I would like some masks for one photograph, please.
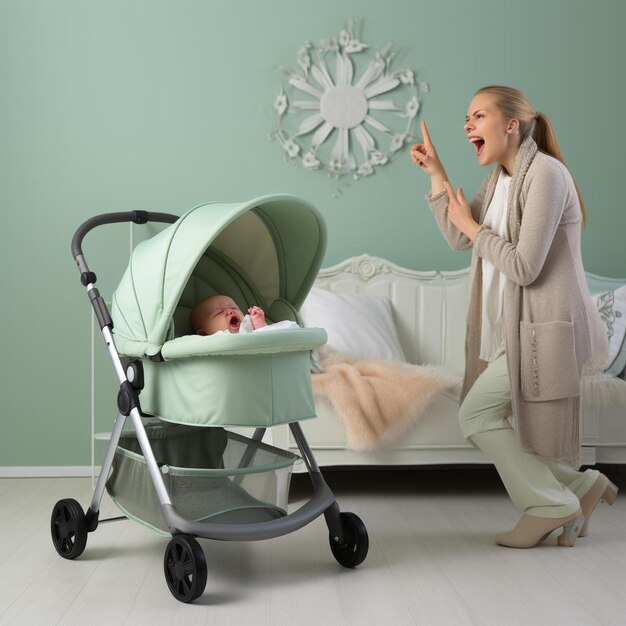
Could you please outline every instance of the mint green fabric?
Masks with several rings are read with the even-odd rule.
[[[310,351],[324,344],[328,338],[326,332],[320,328],[300,328],[243,334],[202,336],[196,335],[187,335],[165,342],[161,349],[161,355],[166,360],[190,357],[286,352],[303,350]],[[116,340],[116,347],[120,353],[132,357],[139,357],[144,356],[147,343],[128,340],[118,336]]]
[[[167,340],[189,333],[187,318],[191,307],[204,297],[217,293],[229,294],[243,310],[255,304],[269,311],[276,299],[287,300],[297,311],[304,300],[316,276],[325,251],[326,235],[324,223],[317,211],[305,201],[291,196],[273,195],[235,204],[215,203],[199,206],[187,212],[178,221],[150,239],[140,243],[133,252],[127,269],[113,296],[111,311],[118,348],[128,345],[148,356],[157,354]]]
[[[243,426],[266,427],[315,417],[315,408],[312,395],[310,351],[300,350],[293,352],[276,352],[219,356],[186,357],[162,362],[153,362],[144,358],[145,387],[139,396],[143,411],[170,422],[202,426]],[[280,331],[265,333],[277,336]]]
[[[265,310],[268,323],[295,318],[317,274],[325,251],[326,235],[323,220],[311,205],[295,197],[275,195],[235,204],[214,203],[196,207],[154,237],[139,244],[132,253],[129,265],[112,299],[113,336],[120,355],[143,358],[145,386],[140,395],[141,410],[170,422],[202,426],[269,426],[315,417],[310,376],[310,352],[327,341],[325,330],[303,328],[232,335],[224,334],[203,337],[192,334],[188,324],[189,313],[195,304],[209,295],[226,294],[233,298],[243,311],[256,304]],[[165,360],[157,362],[144,358],[158,354]]]
[[[327,337],[326,332],[319,328],[296,328],[290,329],[241,334],[229,334],[205,336],[188,335],[166,342],[162,349],[162,356],[167,360],[190,357],[229,355],[263,354],[300,351],[310,351],[324,344]]]

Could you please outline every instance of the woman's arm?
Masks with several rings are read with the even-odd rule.
[[[427,199],[432,210],[436,221],[442,233],[453,250],[464,250],[470,248],[474,245],[473,237],[468,236],[469,229],[465,232],[451,221],[448,211],[450,206],[450,195],[453,195],[452,189],[447,180],[442,191],[435,195],[432,190]],[[478,224],[488,184],[490,177],[487,177],[481,185],[476,195],[469,204],[469,211],[471,214],[471,222]]]
[[[411,149],[411,156],[414,163],[431,178],[431,189],[426,198],[430,205],[442,233],[452,248],[456,250],[463,250],[472,246],[472,239],[460,228],[451,221],[448,212],[450,206],[451,188],[449,184],[447,175],[429,134],[426,124],[423,120],[420,125],[423,138],[423,143],[413,145]],[[486,189],[486,181],[484,182],[476,196],[468,206],[463,198],[464,208],[471,217],[468,222],[478,222]],[[475,233],[474,224],[470,232]]]
[[[556,232],[561,220],[568,196],[568,185],[565,175],[560,166],[554,163],[548,163],[534,173],[529,183],[528,193],[523,209],[519,240],[516,246],[483,225],[479,229],[474,242],[477,254],[486,259],[509,279],[522,286],[528,286],[534,282],[542,270]]]

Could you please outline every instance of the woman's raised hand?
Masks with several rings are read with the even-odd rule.
[[[436,195],[443,191],[447,192],[448,200],[447,215],[449,220],[472,241],[476,238],[479,226],[474,220],[469,203],[467,201],[460,187],[455,195],[454,189],[447,179],[447,175],[432,143],[425,123],[422,119],[420,124],[424,143],[416,144],[411,147],[411,155],[413,162],[431,177],[431,195]]]
[[[440,161],[436,150],[432,142],[425,123],[422,119],[420,126],[424,142],[415,144],[411,148],[411,157],[414,163],[423,171],[431,177],[443,177],[445,180],[445,171]]]

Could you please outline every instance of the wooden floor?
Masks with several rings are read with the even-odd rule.
[[[251,626],[352,625],[473,625],[617,625],[626,624],[626,489],[612,508],[602,503],[593,516],[590,535],[569,549],[556,546],[556,534],[539,547],[528,550],[507,549],[493,544],[492,534],[513,527],[517,517],[496,475],[490,469],[441,469],[437,470],[342,472],[326,473],[342,510],[356,512],[367,525],[371,544],[367,560],[354,571],[340,567],[329,552],[327,528],[322,517],[294,534],[268,541],[235,543],[200,540],[206,554],[209,571],[206,593],[192,605],[181,604],[170,595],[163,577],[162,559],[167,540],[131,521],[103,524],[90,536],[84,555],[72,562],[58,557],[50,541],[49,522],[52,507],[59,498],[74,497],[87,509],[92,492],[90,479],[0,479],[0,625],[90,624]],[[308,495],[308,476],[294,476],[290,508],[299,506]],[[624,469],[605,467],[605,472],[624,488]],[[101,517],[118,514],[113,504],[105,497]]]

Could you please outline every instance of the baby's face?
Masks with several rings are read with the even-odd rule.
[[[226,296],[215,296],[207,299],[206,305],[204,308],[204,320],[201,328],[198,329],[198,334],[209,335],[221,330],[227,330],[232,333],[238,333],[243,318],[243,314],[235,302],[230,298]]]

